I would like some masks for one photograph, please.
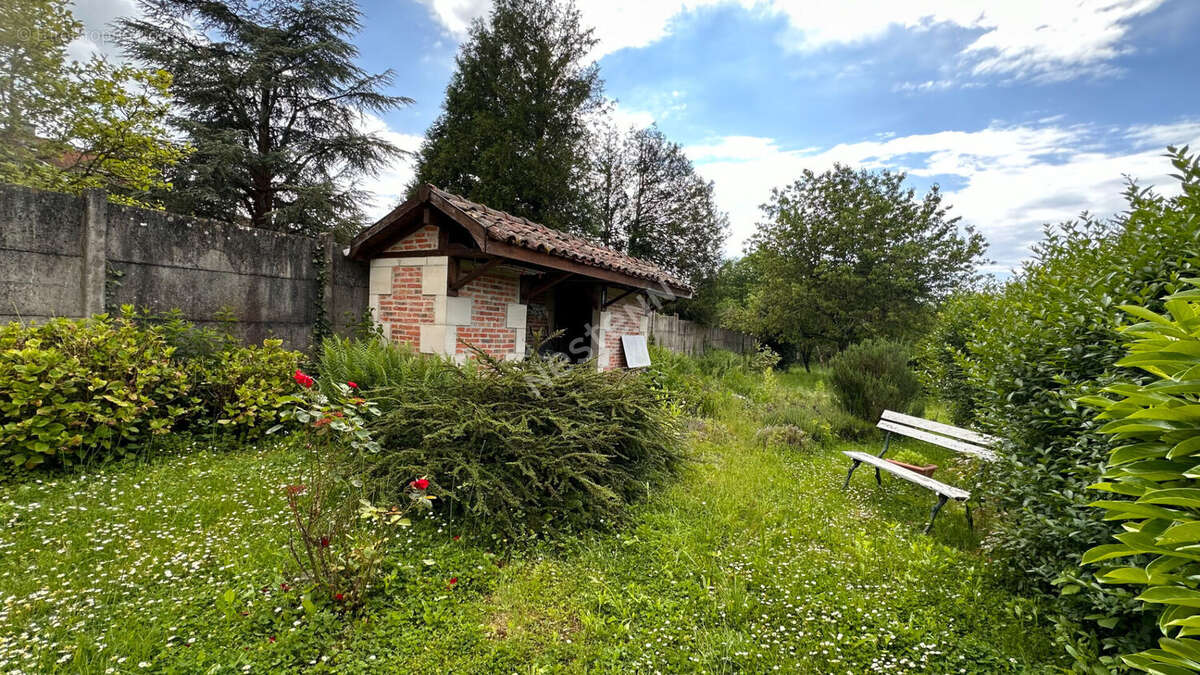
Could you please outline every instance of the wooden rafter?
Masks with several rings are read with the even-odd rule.
[[[452,281],[449,286],[450,291],[457,291],[494,268],[503,262],[503,258],[493,257],[488,260],[484,263],[476,266],[470,271]]]
[[[640,293],[643,289],[631,288],[626,290],[622,293],[611,299],[606,300],[602,305],[601,309],[605,309],[628,296],[636,293]]]
[[[531,300],[541,295],[554,286],[574,275],[570,272],[563,272],[546,281],[540,285],[532,289],[528,295],[527,300]]]

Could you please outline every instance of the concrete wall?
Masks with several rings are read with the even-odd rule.
[[[302,348],[309,344],[320,304],[336,327],[346,327],[348,315],[360,315],[366,307],[367,266],[348,260],[326,240],[238,226],[220,222],[106,203],[103,192],[91,191],[84,198],[0,184],[0,320],[44,320],[53,316],[80,317],[129,304],[159,312],[178,309],[188,321],[209,326],[225,311],[238,320],[235,329],[246,341],[257,342],[269,337],[282,338],[289,347]],[[317,258],[322,257],[329,272],[324,286],[319,280]]]
[[[84,314],[82,286],[83,282],[84,200],[70,195],[38,191],[0,184],[0,321],[25,320],[43,321],[54,316],[78,317]]]

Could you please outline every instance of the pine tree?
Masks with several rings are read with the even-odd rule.
[[[384,93],[393,73],[370,74],[354,63],[358,53],[350,39],[360,27],[360,10],[347,0],[139,0],[143,17],[122,19],[118,41],[132,56],[174,74],[173,94],[180,113],[174,119],[196,150],[178,169],[174,191],[166,197],[171,208],[227,220],[240,217],[256,227],[310,233],[334,230],[351,231],[361,225],[364,194],[357,186],[358,179],[402,154],[387,140],[362,130],[365,113],[381,113],[409,103],[408,99]]]
[[[602,107],[601,84],[596,64],[585,61],[596,41],[590,29],[581,28],[579,11],[571,4],[552,0],[497,0],[487,21],[476,20],[457,58],[457,70],[448,86],[442,113],[428,131],[419,159],[416,179],[560,230],[597,235],[589,197],[588,116]]]

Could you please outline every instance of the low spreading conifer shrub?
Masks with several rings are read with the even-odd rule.
[[[627,505],[648,494],[680,465],[679,424],[666,409],[650,378],[639,372],[597,372],[593,364],[572,366],[553,358],[533,357],[521,362],[498,362],[479,354],[479,364],[469,369],[442,363],[443,375],[430,381],[418,378],[405,379],[371,393],[386,412],[371,429],[382,450],[365,458],[369,476],[378,485],[393,486],[398,498],[414,475],[429,477],[441,498],[438,504],[455,518],[464,517],[476,527],[510,537],[575,528],[607,526],[620,519]]]

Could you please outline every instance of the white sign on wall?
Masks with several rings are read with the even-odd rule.
[[[621,339],[627,365],[630,368],[648,367],[652,364],[649,356],[646,337],[642,335],[622,335]]]

